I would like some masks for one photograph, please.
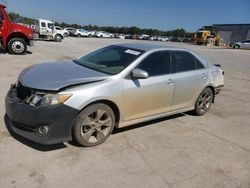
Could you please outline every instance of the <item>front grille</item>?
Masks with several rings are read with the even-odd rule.
[[[32,90],[30,88],[23,86],[19,81],[16,86],[17,96],[18,98],[22,100],[26,99],[32,95]]]

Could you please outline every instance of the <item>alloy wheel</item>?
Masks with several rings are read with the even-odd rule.
[[[110,130],[112,127],[112,118],[108,111],[102,110],[97,110],[93,112],[91,112],[86,118],[85,117],[81,123],[81,136],[86,142],[91,143],[95,143],[100,141],[104,139],[109,134]]]

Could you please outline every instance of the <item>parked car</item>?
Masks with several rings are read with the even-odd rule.
[[[125,36],[126,35],[117,33],[113,35],[115,36],[113,37],[121,39],[125,39]]]
[[[149,40],[150,36],[145,34],[142,34],[138,36],[137,39],[142,40]]]
[[[236,49],[241,49],[239,48],[244,49],[250,49],[250,39],[246,40],[244,40],[244,41],[233,44],[233,48]]]
[[[149,37],[149,40],[153,41],[157,40],[157,36],[153,36]]]
[[[97,31],[89,31],[89,32],[92,38],[93,37],[94,37],[96,32]]]
[[[61,31],[62,32],[64,37],[68,37],[69,36],[69,32],[67,30],[60,28],[62,27],[56,26],[55,25],[55,29],[58,31]]]
[[[151,120],[169,115],[192,110],[197,115],[205,115],[214,101],[215,96],[224,87],[224,79],[223,72],[220,67],[211,64],[191,51],[186,49],[158,45],[140,44],[118,44],[108,46],[72,61],[37,64],[27,68],[21,72],[16,83],[11,86],[5,101],[7,125],[16,133],[26,138],[42,144],[53,144],[71,140],[75,138],[82,146],[94,146],[103,143],[109,136],[115,127],[119,128],[137,123]]]
[[[114,35],[110,33],[103,31],[96,31],[95,33],[95,37],[102,38],[114,38]]]
[[[74,29],[76,28],[65,28],[63,29],[69,32],[69,36],[72,36],[72,31],[76,30]]]
[[[158,41],[167,42],[169,41],[169,38],[168,37],[160,36],[158,37],[157,38]]]
[[[91,37],[91,32],[88,31],[84,29],[76,29],[72,31],[72,35],[78,37]]]
[[[182,42],[182,39],[178,37],[174,37],[170,39],[172,40],[170,41],[175,42]]]

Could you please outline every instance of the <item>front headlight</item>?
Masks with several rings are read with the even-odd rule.
[[[30,101],[30,105],[35,106],[49,106],[53,105],[62,104],[69,99],[72,95],[73,94],[47,94],[42,96],[37,94],[35,94]]]

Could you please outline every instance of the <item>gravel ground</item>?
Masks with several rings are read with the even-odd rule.
[[[15,82],[20,71],[26,67],[36,63],[72,59],[106,45],[123,42],[135,42],[129,40],[107,39],[67,38],[61,43],[39,41],[35,42],[35,47],[30,48],[31,53],[21,56],[8,55],[0,51],[0,83],[1,87],[0,98],[0,187],[62,187],[143,187],[200,187],[215,188],[222,187],[231,188],[237,187],[250,188],[250,182],[250,50],[237,50],[212,47],[196,46],[180,43],[161,43],[164,44],[183,47],[191,49],[212,62],[221,64],[225,72],[225,88],[216,98],[216,102],[205,116],[198,117],[187,114],[181,114],[133,126],[116,131],[105,143],[97,147],[87,148],[76,146],[70,142],[53,146],[42,146],[18,137],[12,137],[7,130],[4,121],[4,98],[11,83]],[[148,41],[135,41],[139,42],[150,42]]]

